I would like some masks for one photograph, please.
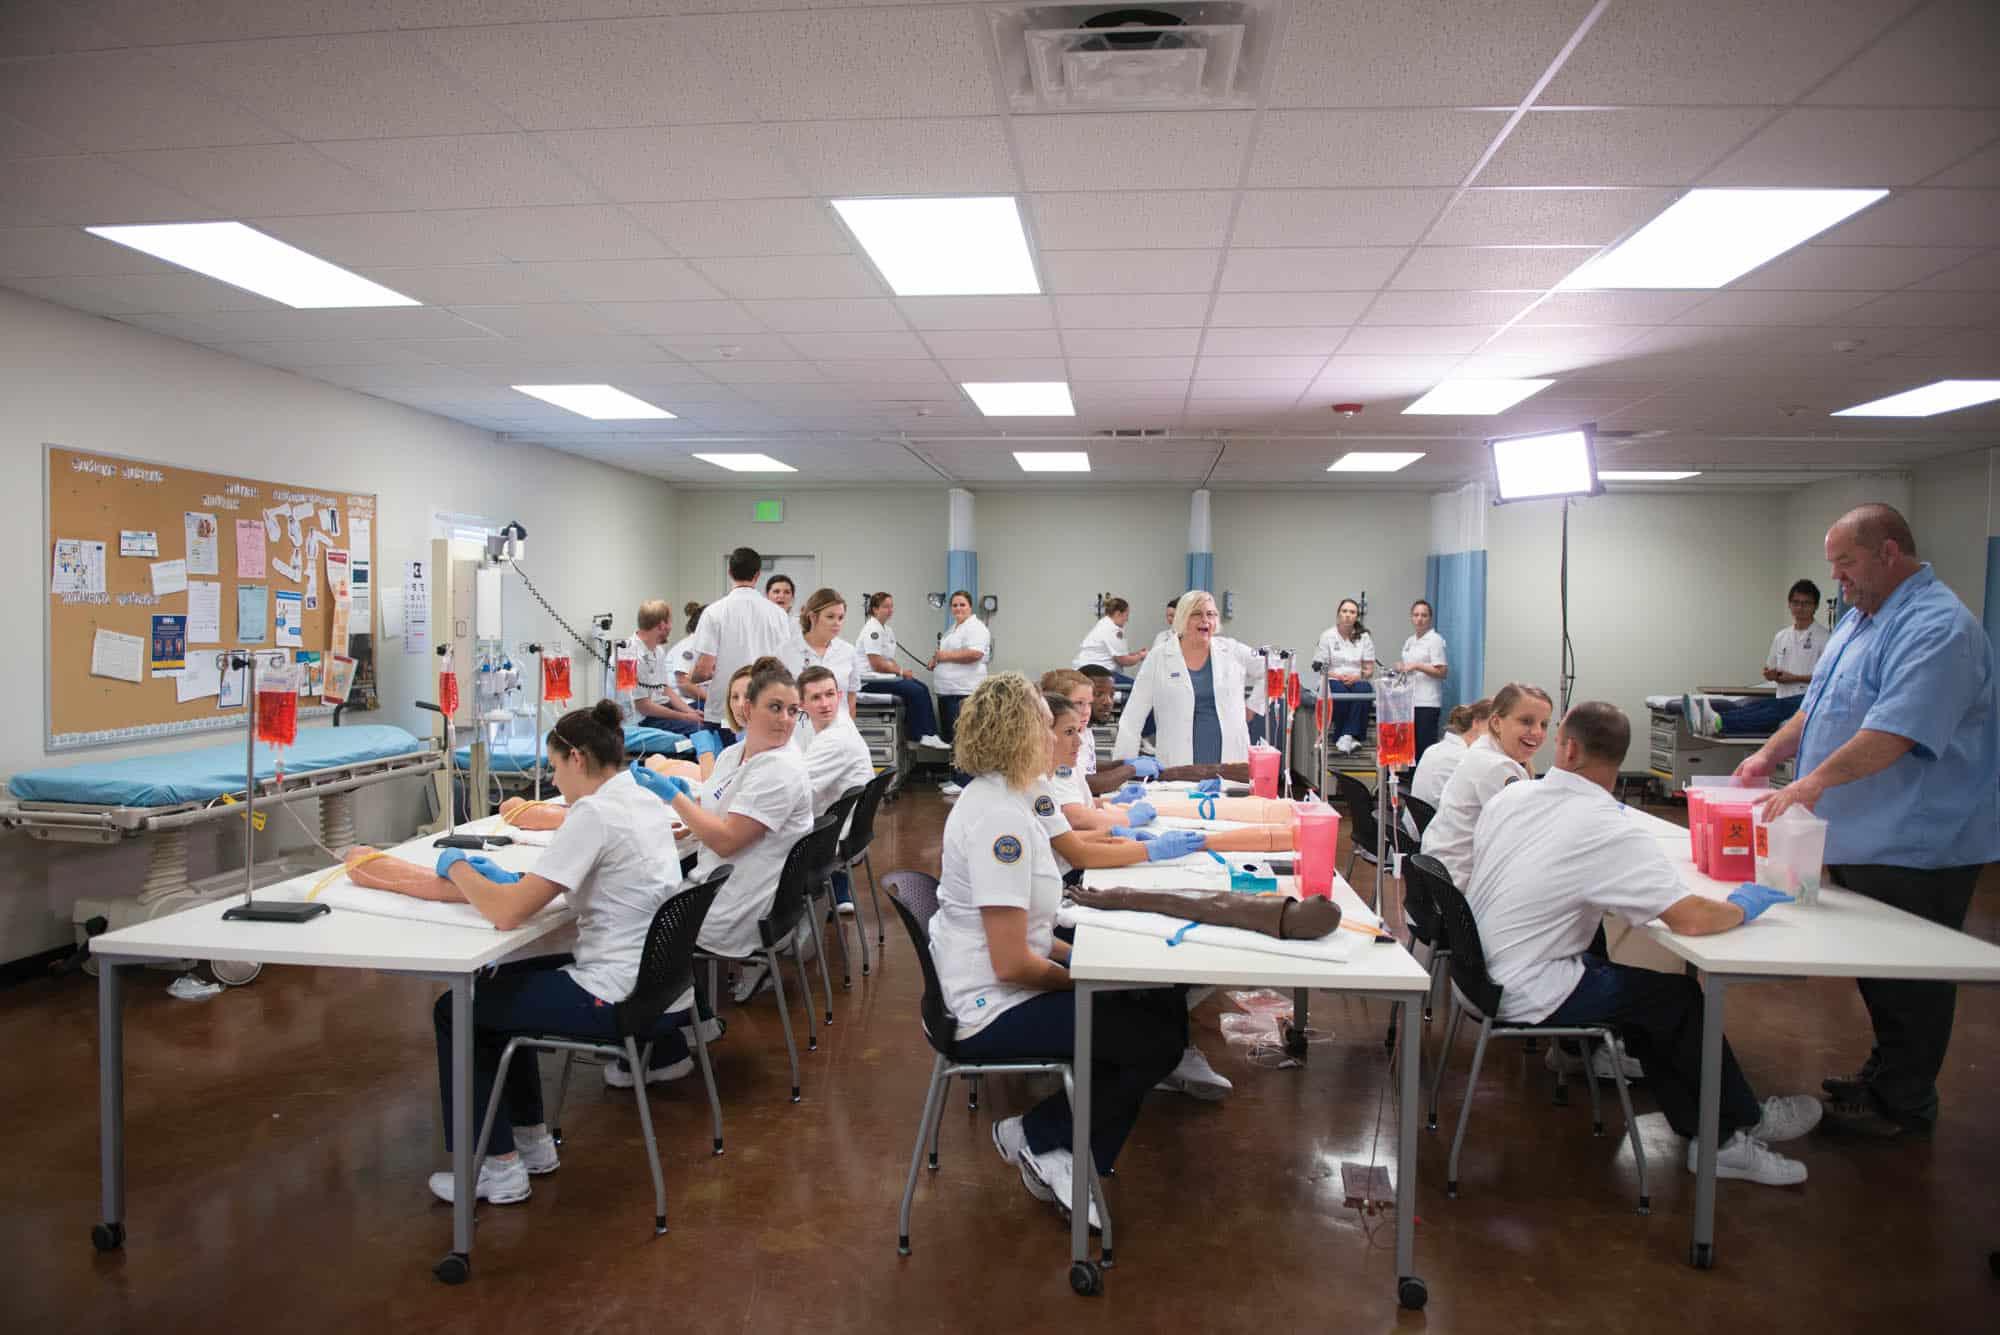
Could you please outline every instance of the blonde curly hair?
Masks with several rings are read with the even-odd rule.
[[[986,677],[966,700],[956,726],[953,753],[956,768],[975,775],[990,774],[1000,776],[1012,789],[1025,790],[1043,774],[1048,766],[1050,724],[1041,693],[1021,672],[1005,672]]]

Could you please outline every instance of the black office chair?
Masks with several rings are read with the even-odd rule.
[[[924,1034],[936,1054],[900,1209],[898,1254],[910,1255],[910,1219],[919,1166],[928,1143],[930,1170],[938,1168],[938,1141],[947,1088],[954,1076],[965,1076],[969,1082],[987,1074],[1059,1074],[1066,1094],[1074,1108],[1074,1077],[1072,1065],[1064,1058],[981,1061],[961,1057],[956,1046],[956,1021],[945,1004],[931,951],[929,924],[937,910],[938,879],[923,872],[898,870],[882,877],[890,885],[890,900],[907,931],[925,979],[919,1008]],[[1112,1256],[1113,1238],[1111,1213],[1093,1162],[1083,1168],[1091,1174],[1089,1187],[1101,1217],[1103,1257],[1107,1263]]]
[[[843,868],[838,859],[839,834],[835,834],[835,847],[829,847],[827,863],[813,869],[809,882],[809,889],[815,912],[809,916],[816,928],[822,916],[832,921],[843,958],[843,990],[851,988],[851,964],[844,930],[835,911],[834,874]],[[845,791],[829,805],[823,815],[834,818],[835,830],[839,831],[847,825],[850,815],[864,795],[865,786],[857,785]],[[822,938],[820,955],[824,982],[827,990],[827,1022],[831,1024],[832,1006],[830,978],[826,970]]]
[[[1606,1052],[1625,1118],[1627,1137],[1634,1153],[1638,1184],[1638,1214],[1650,1214],[1645,1154],[1630,1102],[1628,1085],[1616,1052],[1613,1030],[1607,1025],[1515,1025],[1496,1022],[1503,990],[1488,973],[1476,920],[1467,902],[1447,876],[1428,874],[1426,887],[1437,909],[1437,923],[1450,949],[1449,965],[1453,987],[1451,1014],[1433,1083],[1430,1125],[1434,1130],[1438,1092],[1461,1020],[1469,1014],[1481,1025],[1448,1163],[1447,1195],[1454,1199],[1458,1197],[1460,1156],[1470,1116],[1472,1097],[1490,1038],[1576,1038],[1584,1043],[1584,1067],[1591,1097],[1593,1135],[1602,1136],[1604,1129],[1597,1078],[1588,1045],[1599,1042]]]
[[[1436,807],[1428,802],[1405,794],[1402,798],[1402,802],[1411,815],[1418,836],[1421,837],[1436,814]]]
[[[886,945],[886,938],[877,885],[870,855],[876,817],[882,803],[893,795],[898,775],[895,770],[885,770],[864,786],[862,799],[856,806],[841,843],[840,862],[850,875],[850,897],[854,896],[858,883],[855,875],[857,868],[866,869],[869,878],[871,904],[874,911],[879,945]],[[860,924],[857,911],[857,937],[860,943],[863,976],[869,975],[869,960],[864,928]]]
[[[473,1161],[482,1164],[499,1108],[509,1067],[518,1049],[565,1051],[564,1076],[551,1126],[559,1129],[562,1097],[566,1090],[570,1060],[579,1053],[626,1060],[635,1077],[633,1086],[655,1194],[655,1235],[667,1232],[665,1191],[645,1079],[656,1030],[672,1002],[690,990],[693,981],[692,956],[695,940],[721,885],[734,868],[722,865],[703,882],[674,894],[657,910],[648,931],[634,989],[612,1008],[617,1042],[607,1042],[596,1036],[555,1032],[512,1036],[504,1047],[483,1118]],[[705,1040],[691,1005],[681,1027],[694,1030],[694,1046],[707,1083],[715,1131],[715,1153],[722,1153],[720,1112]]]

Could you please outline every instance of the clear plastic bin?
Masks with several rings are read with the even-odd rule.
[[[1824,860],[1828,823],[1801,806],[1792,806],[1771,823],[1763,821],[1761,807],[1757,812],[1753,833],[1757,882],[1796,896],[1802,905],[1816,904],[1824,875]]]

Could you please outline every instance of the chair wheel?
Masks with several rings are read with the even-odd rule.
[[[1650,1215],[1651,1211],[1649,1195],[1640,1195],[1638,1203],[1637,1213],[1641,1215]]]
[[[1457,1199],[1459,1184],[1456,1180],[1448,1180],[1447,1185],[1447,1194],[1449,1199]]]
[[[1398,1285],[1398,1300],[1403,1308],[1414,1311],[1424,1309],[1428,1296],[1426,1283],[1420,1278],[1409,1275],[1400,1279]]]
[[[911,1252],[908,1235],[899,1235],[897,1250],[899,1256],[909,1256]]]
[[[461,1285],[469,1279],[470,1271],[469,1257],[465,1254],[454,1252],[444,1257],[434,1268],[434,1275],[441,1281],[449,1285]]]
[[[1690,1264],[1694,1267],[1700,1269],[1709,1269],[1713,1267],[1714,1261],[1713,1244],[1692,1243],[1690,1249]]]
[[[93,1245],[98,1252],[108,1252],[119,1249],[125,1240],[125,1230],[122,1223],[97,1223],[91,1230],[91,1238]]]
[[[550,1128],[551,1139],[558,1148],[563,1144],[563,1136],[562,1129],[558,1124]]]
[[[1073,1292],[1080,1296],[1098,1296],[1102,1291],[1102,1278],[1098,1267],[1094,1262],[1085,1261],[1073,1263],[1068,1274]]]
[[[939,1166],[939,1160],[936,1153],[933,1153],[928,1156],[928,1168],[932,1171],[936,1171]]]
[[[668,1231],[666,1220],[664,1215],[656,1215],[655,1220],[655,1236],[660,1236],[665,1235]]]
[[[795,1085],[791,1090],[791,1102],[797,1105],[801,1100],[800,1087]]]
[[[815,1035],[809,1033],[808,1038],[808,1048],[810,1052],[815,1052],[819,1049]]]
[[[1436,1117],[1429,1117],[1427,1120],[1427,1129],[1432,1132],[1436,1132],[1438,1128],[1438,1123]]]

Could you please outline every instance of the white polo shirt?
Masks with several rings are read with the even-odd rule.
[[[671,808],[621,769],[592,794],[569,806],[534,871],[563,889],[578,921],[573,963],[564,967],[576,983],[598,999],[611,1004],[625,1000],[636,983],[645,941],[654,913],[682,883]]]
[[[1421,851],[1442,861],[1456,886],[1463,891],[1471,871],[1475,844],[1475,828],[1487,803],[1509,783],[1529,778],[1527,770],[1503,752],[1488,732],[1470,746],[1437,801],[1437,812],[1423,836]]]
[[[695,875],[703,877],[727,861],[735,868],[715,900],[698,936],[699,946],[717,954],[740,958],[752,955],[761,948],[756,922],[771,910],[782,867],[793,845],[813,827],[813,795],[804,757],[789,746],[763,752],[744,764],[745,743],[739,741],[718,755],[712,774],[697,790],[700,807],[719,818],[742,813],[763,826],[767,832],[725,860],[704,846],[699,856]]]
[[[897,663],[898,643],[892,627],[870,616],[865,621],[855,643],[859,664],[857,670],[864,676],[900,676],[900,671],[890,674],[879,673],[867,660],[870,655],[883,657],[893,663]]]
[[[810,666],[824,666],[834,673],[838,683],[841,717],[847,717],[849,710],[849,697],[859,690],[860,655],[851,643],[836,638],[830,641],[824,654],[815,650],[801,637],[791,642],[784,656],[787,665],[796,677]]]
[[[1071,775],[1065,773],[1067,766],[1053,774],[1045,776],[1038,781],[1031,799],[1031,809],[1051,844],[1051,853],[1060,874],[1067,875],[1073,867],[1053,846],[1053,840],[1071,832],[1073,828],[1064,813],[1063,806],[1074,799]]]
[[[964,790],[948,816],[943,838],[937,912],[930,924],[932,952],[946,1005],[957,1020],[960,1038],[975,1033],[1008,1009],[1042,994],[1039,989],[1001,982],[994,971],[980,909],[990,907],[1026,910],[1028,948],[1046,957],[1051,950],[1057,909],[1062,897],[1061,875],[1046,832],[1031,807],[1034,791],[1016,793],[997,775],[980,775]]]
[[[765,656],[784,658],[797,629],[784,611],[752,587],[738,587],[706,608],[695,632],[695,656],[714,655],[715,667],[703,716],[713,727],[728,727],[726,712],[728,680],[737,669]]]
[[[850,717],[838,716],[823,730],[816,730],[801,715],[802,728],[794,737],[793,744],[803,756],[812,795],[812,812],[815,819],[824,814],[834,801],[851,788],[864,785],[876,776],[868,746]]]
[[[642,696],[664,704],[663,687],[673,686],[674,665],[673,646],[664,643],[651,649],[639,640],[636,631],[625,637],[626,642],[638,653],[637,670],[639,689],[630,700],[621,700],[620,705],[627,721],[644,725],[654,721],[638,711],[637,700]]]
[[[1410,796],[1437,807],[1448,782],[1468,753],[1469,747],[1463,736],[1446,729],[1419,760],[1410,790]]]
[[[945,633],[939,645],[940,650],[980,650],[983,657],[972,663],[939,663],[933,672],[934,687],[939,695],[969,696],[986,677],[991,653],[992,638],[989,629],[974,614]]]
[[[1489,801],[1478,821],[1472,870],[1463,891],[1476,921],[1489,973],[1503,989],[1498,1020],[1532,1024],[1546,1019],[1569,997],[1585,973],[1580,957],[1586,952],[1605,913],[1615,913],[1635,925],[1653,920],[1688,893],[1655,838],[1600,786],[1568,771],[1554,770],[1537,782],[1515,784]]]
[[[1126,668],[1117,661],[1117,656],[1129,653],[1123,628],[1107,616],[1099,619],[1082,640],[1072,662],[1072,668],[1080,669],[1087,665],[1098,665],[1116,673],[1123,673]]]
[[[1337,625],[1325,630],[1317,643],[1314,660],[1323,664],[1329,676],[1338,671],[1361,673],[1366,663],[1377,661],[1375,647],[1371,635],[1364,631],[1357,640],[1343,639]]]
[[[1412,635],[1404,642],[1401,653],[1401,661],[1436,666],[1447,665],[1446,645],[1442,636],[1433,628],[1421,635]],[[1443,679],[1419,672],[1407,674],[1414,707],[1440,708],[1443,700]]]
[[[1765,665],[1785,672],[1810,677],[1831,635],[1830,631],[1815,623],[1800,631],[1788,625],[1776,633]],[[1777,699],[1805,694],[1807,683],[1778,683],[1775,689]]]
[[[667,647],[667,663],[668,679],[677,691],[685,695],[687,684],[681,678],[691,675],[697,656],[694,647],[697,636],[691,633]]]

